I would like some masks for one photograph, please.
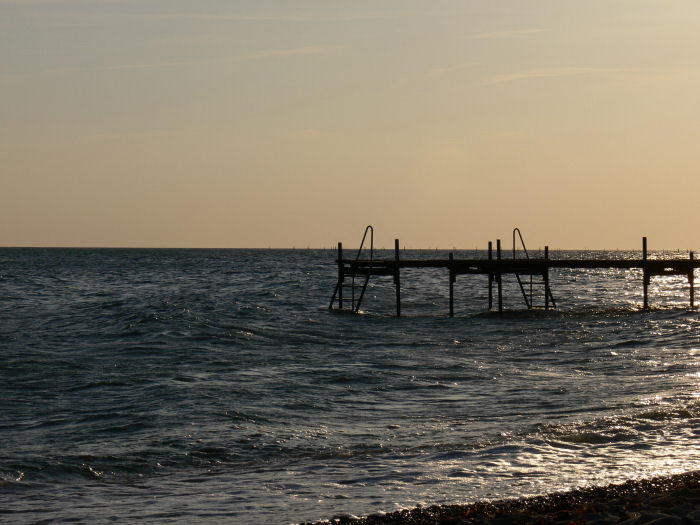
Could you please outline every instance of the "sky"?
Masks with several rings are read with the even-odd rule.
[[[485,248],[488,241],[500,238],[510,247],[511,231],[518,226],[529,247],[623,249],[641,247],[641,236],[648,236],[650,248],[700,249],[700,3],[695,1],[603,0],[393,0],[311,1],[219,0],[0,0],[0,246],[191,247],[306,247],[357,246],[367,223],[374,225],[376,244],[390,247],[397,236],[407,248]]]

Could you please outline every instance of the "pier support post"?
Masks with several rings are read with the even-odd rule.
[[[689,255],[691,263],[691,267],[689,271],[688,277],[690,288],[689,292],[690,298],[690,308],[694,310],[694,268],[692,264],[694,257],[694,253],[692,250]]]
[[[547,245],[544,249],[545,269],[543,275],[544,284],[545,302],[545,310],[549,310],[549,267],[547,263],[549,256],[549,249]]]
[[[338,242],[338,300],[339,309],[342,310],[343,308],[343,294],[344,272],[343,255],[343,251],[342,242]]]
[[[649,308],[648,299],[648,288],[650,281],[650,276],[649,271],[647,265],[647,238],[646,236],[642,238],[643,244],[642,250],[643,268],[643,309],[647,310]]]
[[[401,317],[401,310],[400,287],[400,277],[399,254],[399,239],[395,239],[395,268],[394,279],[396,290],[396,313],[397,317]]]
[[[453,252],[450,252],[449,257],[449,316],[452,317],[454,316],[454,286],[455,278],[454,261],[454,257]]]
[[[497,252],[498,270],[497,275],[498,297],[498,311],[501,312],[503,311],[502,292],[502,274],[500,270],[501,269],[500,265],[501,257],[501,240],[497,238]]]
[[[494,274],[489,272],[488,277],[488,306],[490,312],[493,306],[493,282]],[[492,241],[488,241],[488,259],[490,263],[493,259],[493,250]]]

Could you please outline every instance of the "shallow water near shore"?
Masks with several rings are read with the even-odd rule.
[[[328,311],[336,277],[334,250],[153,250],[1,249],[0,260],[0,516],[19,523],[45,519],[103,521],[125,518],[180,522],[229,520],[242,523],[291,523],[348,514],[360,515],[415,506],[523,496],[700,469],[700,313],[688,309],[688,283],[684,277],[654,277],[650,289],[651,311],[642,311],[642,272],[553,270],[550,277],[557,310],[527,311],[514,279],[505,278],[506,314],[487,313],[487,280],[482,276],[459,276],[455,288],[455,318],[448,317],[447,271],[402,271],[402,318],[394,318],[394,286],[389,277],[373,280],[359,316]],[[550,257],[639,257],[631,252],[551,252]],[[406,251],[401,257],[445,257],[445,252]],[[537,279],[533,285],[537,305],[544,301]],[[455,257],[485,256],[473,251],[455,252]]]

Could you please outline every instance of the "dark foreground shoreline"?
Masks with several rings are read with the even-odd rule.
[[[392,524],[423,525],[431,524],[448,525],[487,524],[501,525],[520,524],[652,524],[656,525],[700,523],[700,470],[676,475],[629,481],[619,484],[600,487],[589,487],[566,492],[528,498],[488,502],[479,502],[467,505],[449,505],[425,507],[403,510],[381,515],[372,515],[363,518],[337,517],[320,523],[344,525],[388,525]]]

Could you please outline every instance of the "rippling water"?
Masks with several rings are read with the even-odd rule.
[[[653,310],[641,311],[641,272],[557,270],[550,275],[557,311],[524,311],[520,291],[506,278],[506,314],[486,314],[487,288],[484,276],[458,276],[454,319],[447,316],[448,277],[446,271],[402,272],[403,318],[393,318],[394,287],[389,278],[375,280],[359,316],[328,312],[327,306],[335,284],[335,252],[319,250],[114,250],[6,249],[0,253],[0,515],[19,523],[46,519],[104,521],[124,518],[182,522],[229,520],[244,523],[283,523],[394,510],[408,506],[519,496],[700,468],[700,313],[688,310],[688,284],[682,277],[654,278],[650,291]],[[551,257],[630,257],[631,253],[552,253]],[[404,257],[446,256],[406,251]],[[474,257],[474,251],[455,253],[456,257]]]

